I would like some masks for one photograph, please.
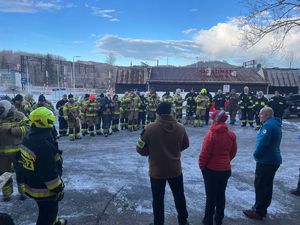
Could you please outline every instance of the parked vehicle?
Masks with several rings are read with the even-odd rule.
[[[292,115],[298,115],[296,116],[300,117],[300,94],[295,94],[293,95],[287,96],[286,100],[288,105],[286,109],[285,110],[283,118],[288,118]]]

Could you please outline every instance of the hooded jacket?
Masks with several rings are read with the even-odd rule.
[[[180,124],[170,115],[160,115],[154,123],[148,125],[142,133],[137,145],[136,149],[138,153],[144,156],[149,156],[149,176],[153,178],[160,179],[166,179],[173,178],[178,176],[182,173],[181,162],[181,152],[185,149],[189,147],[189,140],[186,132],[184,127]]]
[[[202,171],[207,168],[212,170],[219,171],[227,171],[231,169],[231,163],[230,165],[231,160],[235,157],[237,150],[236,136],[233,132],[229,130],[226,124],[222,122],[218,123],[214,123],[210,128],[205,137],[203,142],[201,151],[199,155],[199,166]]]
[[[281,119],[275,117],[271,117],[263,123],[262,127],[260,129],[257,134],[256,139],[255,152],[254,150],[253,156],[257,163],[278,165],[282,163],[282,159],[280,151],[280,146],[282,135],[281,125],[282,125]]]
[[[15,109],[14,106],[10,105],[10,103],[7,105],[2,102],[5,105],[6,111],[3,116],[0,117],[0,154],[12,154],[18,152],[20,148],[20,146],[24,137],[27,133],[29,129],[29,125],[28,120],[23,113],[20,112]]]

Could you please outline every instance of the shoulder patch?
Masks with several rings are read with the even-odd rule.
[[[262,132],[264,134],[266,134],[267,133],[267,129],[263,129]]]

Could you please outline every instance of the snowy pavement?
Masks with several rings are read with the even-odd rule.
[[[84,137],[80,140],[71,143],[66,137],[59,140],[60,147],[64,152],[64,171],[63,178],[66,185],[65,198],[60,204],[59,215],[68,219],[70,225],[128,225],[136,225],[149,224],[152,220],[151,192],[149,179],[147,158],[136,154],[135,145],[140,132],[121,131],[106,138],[102,136],[92,137]],[[273,201],[267,218],[263,222],[246,219],[241,210],[251,207],[254,202],[254,176],[255,164],[252,155],[256,131],[248,127],[244,128],[237,125],[232,127],[237,135],[238,143],[238,153],[232,164],[232,176],[229,180],[226,195],[227,199],[224,224],[233,224],[242,225],[259,224],[300,225],[300,198],[290,195],[288,191],[296,186],[299,167],[300,121],[296,117],[283,123],[283,137],[281,147],[283,162],[275,177]],[[192,225],[200,225],[205,205],[205,196],[203,180],[198,165],[198,156],[202,141],[208,127],[200,128],[186,127],[190,140],[190,147],[182,153],[182,157],[185,191],[190,221]],[[11,214],[18,225],[33,225],[37,216],[37,208],[34,202],[29,199],[23,202],[17,200],[16,189],[13,199],[10,203],[0,203],[0,211]],[[170,189],[167,186],[165,198],[166,225],[177,225],[175,206]]]

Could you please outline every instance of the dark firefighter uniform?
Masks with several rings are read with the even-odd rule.
[[[193,121],[193,117],[196,111],[196,104],[195,99],[197,96],[197,94],[193,91],[189,92],[185,97],[186,102],[187,100],[186,109],[186,115],[187,119],[186,123],[189,124],[191,124]]]
[[[236,117],[239,107],[239,96],[236,92],[235,89],[232,89],[230,94],[229,95],[227,99],[229,103],[228,109],[230,117],[230,124],[233,125],[236,121]]]
[[[114,95],[113,97],[112,104],[112,130],[113,132],[117,132],[119,131],[119,127],[120,115],[121,102],[118,98],[118,95]]]
[[[20,199],[23,200],[24,198],[24,189],[23,178],[18,166],[16,157],[20,149],[21,144],[24,137],[27,133],[29,129],[28,119],[26,118],[24,114],[18,111],[13,107],[9,101],[5,100],[1,100],[0,103],[0,176],[5,172],[11,172],[12,163],[16,172],[16,176],[18,185],[18,190],[20,194]],[[3,201],[9,201],[13,192],[13,181],[11,178],[2,189],[3,197]]]
[[[19,160],[22,165],[22,174],[24,175],[25,189],[25,193],[36,201],[39,209],[39,213],[36,225],[62,225],[66,224],[66,220],[61,219],[57,220],[58,208],[58,201],[63,199],[63,195],[64,184],[59,174],[61,174],[61,169],[57,165],[56,159],[57,155],[57,149],[53,142],[52,136],[52,132],[54,125],[55,117],[53,113],[45,107],[40,107],[32,112],[29,117],[31,128],[28,135],[23,141],[19,155]]]
[[[102,118],[102,128],[104,136],[107,137],[111,134],[110,130],[112,117],[112,103],[111,99],[107,96],[105,96],[102,103],[101,108],[103,113]]]
[[[144,129],[146,124],[146,117],[147,111],[146,113],[147,105],[147,101],[144,95],[144,93],[140,94],[140,100],[141,100],[139,109],[138,122],[138,128],[139,130],[141,126],[143,130]]]
[[[61,136],[65,136],[67,134],[68,124],[66,120],[64,118],[63,111],[63,107],[68,101],[65,95],[64,98],[57,102],[56,107],[56,108],[59,112],[59,119],[58,117],[59,125],[59,133]]]
[[[259,113],[260,111],[263,107],[268,105],[268,99],[262,95],[263,96],[259,96],[256,98],[255,105],[255,114],[256,126],[256,130],[259,130],[261,126],[260,118],[259,117]]]
[[[269,106],[273,109],[274,113],[274,117],[278,117],[278,118],[282,119],[284,111],[287,106],[286,100],[285,97],[284,97],[280,95],[276,96],[273,96],[269,101]]]
[[[252,94],[248,93],[249,94],[241,93],[239,97],[239,106],[241,110],[241,120],[242,126],[246,126],[247,122],[248,122],[251,127],[253,127],[254,111],[255,102],[255,98]]]
[[[213,97],[213,101],[215,104],[215,109],[218,110],[223,109],[224,111],[225,107],[226,97],[223,93],[218,92],[220,93],[218,93]]]

